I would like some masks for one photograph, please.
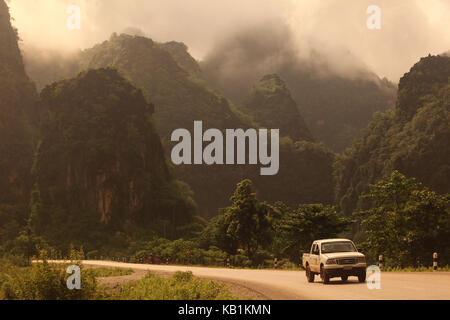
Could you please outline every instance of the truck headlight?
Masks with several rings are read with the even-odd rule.
[[[358,257],[357,260],[358,263],[366,263],[366,261],[365,257]]]
[[[328,259],[326,262],[327,265],[336,264],[337,264],[337,263],[336,259]]]

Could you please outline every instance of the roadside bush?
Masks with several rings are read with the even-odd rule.
[[[255,266],[259,268],[269,267],[273,267],[273,260],[272,256],[268,251],[262,250],[258,250],[254,255],[252,261],[252,265]]]
[[[182,239],[171,241],[161,238],[157,238],[148,242],[141,246],[142,249],[136,252],[134,256],[141,257],[146,257],[151,254],[154,255],[159,256],[164,263],[167,258],[170,263],[181,264],[189,264],[213,266],[223,266],[226,260],[227,254],[223,251],[216,247],[212,246],[207,249],[203,249],[199,248],[196,242]]]
[[[91,259],[91,260],[99,257],[100,255],[99,251],[97,250],[91,250],[93,251],[89,251],[86,255],[87,259]]]
[[[300,269],[300,266],[294,263],[288,259],[282,259],[278,261],[278,269],[293,270]]]
[[[233,266],[242,267],[246,268],[252,266],[252,262],[251,261],[247,256],[242,254],[238,254],[238,255],[233,256],[232,262],[233,260]]]

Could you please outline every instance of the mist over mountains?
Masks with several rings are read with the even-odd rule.
[[[311,51],[306,47],[307,58],[296,45],[293,34],[287,26],[262,25],[240,31],[223,43],[219,44],[205,59],[201,64],[206,79],[215,87],[237,104],[241,103],[243,98],[254,83],[266,74],[277,73],[285,80],[302,115],[316,140],[322,142],[334,151],[341,151],[349,146],[357,134],[370,120],[374,112],[388,109],[394,106],[396,86],[386,79],[381,79],[361,62],[350,54],[343,56],[338,69],[335,61],[331,61],[323,52]],[[337,57],[341,57],[340,53],[336,52]]]
[[[396,83],[406,70],[423,56],[442,53],[450,48],[450,38],[447,31],[450,27],[447,17],[450,3],[445,0],[378,0],[376,4],[382,9],[382,29],[375,31],[366,29],[367,6],[375,4],[368,0],[349,0],[344,3],[339,0],[312,1],[306,0],[266,0],[262,2],[258,0],[215,2],[204,0],[194,0],[189,2],[188,11],[176,0],[135,0],[131,4],[120,0],[97,1],[85,0],[13,1],[9,1],[12,15],[15,19],[14,24],[20,31],[24,44],[46,50],[51,49],[66,52],[86,49],[108,38],[114,32],[120,33],[130,27],[138,28],[147,36],[158,42],[165,42],[173,40],[186,43],[190,48],[190,54],[198,60],[202,60],[219,44],[224,42],[239,31],[258,26],[266,25],[276,29],[286,24],[294,35],[293,40],[306,56],[315,51],[326,55],[336,68],[340,68],[344,59],[347,67],[353,61],[347,58],[349,53],[361,61],[381,78],[385,77]],[[82,28],[76,32],[65,27],[67,17],[66,8],[74,3],[80,7],[82,16]]]

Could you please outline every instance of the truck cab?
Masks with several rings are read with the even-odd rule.
[[[302,259],[302,264],[306,271],[306,277],[308,282],[314,282],[315,275],[320,275],[324,284],[329,283],[329,280],[334,277],[341,277],[342,281],[347,281],[349,276],[354,276],[358,277],[359,282],[365,282],[366,276],[366,264],[365,257],[362,253],[358,251],[356,247],[352,241],[347,239],[322,239],[313,242],[309,253],[303,254]]]

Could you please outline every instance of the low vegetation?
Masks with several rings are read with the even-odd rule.
[[[423,266],[421,267],[409,267],[405,268],[395,267],[388,267],[383,269],[382,271],[389,272],[434,272],[433,267],[427,267]],[[450,272],[450,266],[448,265],[447,265],[443,267],[438,267],[436,271],[439,272]]]
[[[92,274],[97,278],[98,277],[110,277],[125,276],[133,274],[134,272],[132,269],[128,268],[127,269],[123,268],[116,268],[98,267],[100,268],[95,267],[97,268],[92,268],[85,270]]]
[[[117,299],[134,300],[230,300],[237,298],[229,292],[225,284],[219,283],[215,281],[204,280],[195,278],[191,272],[178,272],[169,278],[164,278],[150,273],[140,280],[128,284],[122,287],[113,297]]]
[[[216,300],[237,299],[234,295],[229,292],[226,285],[213,281],[202,280],[195,278],[191,272],[178,272],[167,279],[150,273],[140,280],[134,281],[115,289],[107,289],[98,284],[96,278],[101,277],[130,275],[134,272],[130,269],[112,268],[85,269],[80,262],[73,261],[69,264],[79,265],[81,272],[81,290],[68,290],[67,281],[70,275],[66,271],[68,264],[61,264],[49,263],[42,254],[42,262],[26,266],[17,265],[14,261],[7,259],[0,259],[0,300],[112,300]]]

